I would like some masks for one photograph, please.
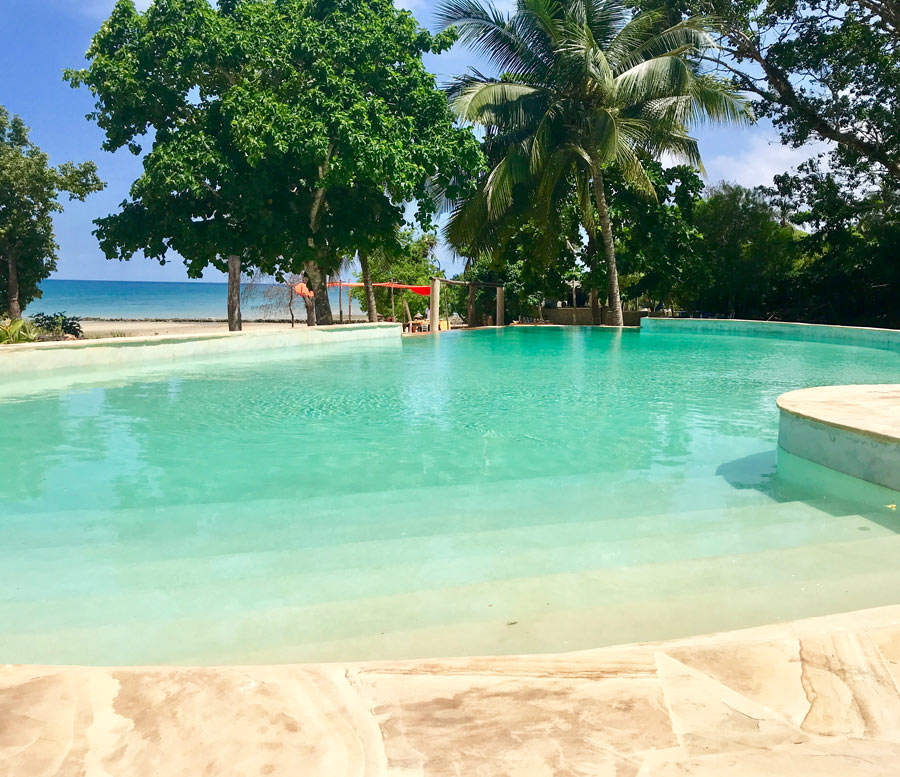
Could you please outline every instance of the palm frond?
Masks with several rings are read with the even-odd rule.
[[[470,81],[451,102],[451,107],[456,114],[464,120],[482,124],[505,124],[510,123],[524,125],[532,118],[527,106],[528,99],[545,95],[544,91],[539,88],[525,84],[493,80],[487,81]]]
[[[552,63],[541,56],[528,39],[534,37],[534,31],[518,14],[512,15],[504,14],[491,2],[482,3],[477,0],[441,0],[435,13],[436,20],[442,28],[454,27],[458,31],[460,41],[469,46],[472,51],[492,63],[499,72],[514,72],[520,74],[540,72]]]
[[[641,62],[615,77],[615,88],[616,100],[619,106],[625,108],[658,99],[686,94],[692,89],[693,75],[685,60],[679,56],[662,56]]]

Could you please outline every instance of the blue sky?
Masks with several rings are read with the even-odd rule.
[[[140,173],[140,160],[124,150],[113,154],[101,151],[102,132],[84,117],[93,107],[87,89],[73,90],[61,78],[63,68],[80,66],[92,36],[113,6],[113,0],[3,0],[0,15],[0,101],[10,112],[20,114],[32,130],[32,139],[50,155],[53,162],[96,160],[107,189],[82,203],[68,203],[55,222],[60,259],[56,278],[175,281],[188,279],[179,260],[162,267],[155,262],[138,257],[129,262],[106,261],[92,234],[92,220],[114,211],[127,194],[130,183]],[[725,179],[750,186],[770,183],[772,176],[813,155],[812,149],[791,149],[781,145],[776,131],[766,123],[749,129],[711,128],[698,132],[709,184]],[[463,71],[470,59],[466,51],[458,46],[439,57],[428,57],[427,66],[442,79]],[[433,3],[423,0],[399,0],[398,4],[410,9],[424,26],[430,26]],[[444,269],[455,269],[456,263],[449,252],[441,251]],[[207,275],[207,280],[223,280],[214,270]]]

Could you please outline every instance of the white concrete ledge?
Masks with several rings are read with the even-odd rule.
[[[362,324],[290,328],[256,331],[179,335],[167,335],[25,344],[0,347],[0,380],[43,375],[65,371],[156,365],[234,354],[285,350],[332,344],[392,339],[400,341],[401,325],[392,323],[362,323]]]
[[[848,386],[818,387],[789,392],[778,398],[777,403],[780,410],[779,447],[788,453],[834,470],[900,492],[900,385],[873,385],[869,386]]]
[[[641,318],[641,332],[652,333],[702,334],[779,338],[867,347],[900,352],[900,330],[823,325],[787,322],[774,322],[731,319],[700,319],[654,318]]]

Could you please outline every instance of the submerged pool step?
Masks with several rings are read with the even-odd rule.
[[[137,560],[151,556],[159,558],[198,557],[209,554],[330,545],[346,542],[491,530],[511,526],[562,524],[589,518],[596,521],[645,516],[671,516],[712,507],[770,506],[774,503],[770,496],[752,489],[735,489],[721,478],[706,475],[677,482],[654,482],[636,474],[629,478],[553,478],[472,485],[460,497],[456,488],[439,487],[412,491],[358,494],[289,502],[279,500],[96,511],[88,510],[0,517],[1,555],[43,547],[84,548],[87,554],[98,557],[106,552]],[[860,508],[834,504],[834,513],[843,514]]]
[[[577,649],[659,635],[662,623],[670,637],[890,602],[900,584],[900,569],[890,562],[900,553],[900,535],[862,540],[766,550],[758,553],[672,561],[561,574],[549,574],[386,595],[376,595],[304,606],[288,606],[263,599],[253,607],[241,608],[228,587],[208,587],[190,612],[179,611],[167,600],[134,602],[127,620],[119,610],[92,628],[44,624],[37,639],[9,606],[0,607],[2,622],[9,625],[0,642],[0,655],[4,661],[78,661],[90,644],[99,663],[146,662],[214,662],[244,660],[282,661],[343,660],[403,655],[474,654],[502,650],[502,641],[490,648],[485,641],[503,623],[533,631],[528,650]],[[424,649],[421,635],[429,631],[446,636],[442,649]],[[553,622],[564,631],[550,634],[545,628]],[[46,607],[68,606],[62,602],[46,602]]]
[[[89,567],[67,567],[63,556],[39,560],[28,554],[4,568],[3,575],[16,582],[0,593],[0,622],[22,630],[43,630],[75,625],[100,626],[113,617],[126,621],[140,620],[146,612],[168,619],[217,612],[225,619],[255,609],[315,606],[383,596],[429,595],[462,586],[488,584],[504,585],[510,580],[565,574],[586,575],[692,562],[718,558],[725,568],[757,554],[800,546],[830,546],[838,542],[849,548],[878,536],[890,542],[896,535],[859,517],[834,519],[805,504],[786,504],[757,517],[751,507],[731,514],[708,511],[685,516],[685,531],[672,543],[672,526],[654,526],[651,519],[642,520],[643,533],[635,532],[634,518],[600,526],[608,532],[596,537],[594,524],[574,524],[483,533],[344,545],[328,549],[207,557],[183,563],[164,562],[124,563],[98,560]],[[735,532],[735,527],[752,520],[752,529]]]
[[[146,590],[186,588],[214,583],[243,585],[241,581],[256,580],[263,590],[270,579],[294,575],[306,579],[323,578],[301,587],[323,595],[334,587],[325,583],[333,572],[342,586],[350,575],[363,591],[370,587],[369,577],[384,586],[385,566],[405,567],[398,579],[401,585],[440,586],[468,580],[642,563],[655,560],[750,552],[760,549],[859,537],[861,522],[866,531],[890,532],[857,516],[834,517],[805,502],[747,506],[729,510],[711,509],[670,516],[645,516],[559,524],[519,525],[480,531],[407,536],[312,547],[291,547],[287,540],[276,550],[233,552],[230,547],[196,557],[155,558],[119,552],[111,546],[80,547],[80,564],[72,564],[72,548],[43,548],[19,552],[4,561],[0,577],[10,583],[0,589],[0,602],[7,601],[109,594],[132,588],[136,593]]]

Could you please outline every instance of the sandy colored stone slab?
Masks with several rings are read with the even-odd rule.
[[[879,385],[824,386],[797,390],[782,395],[776,400],[779,408],[798,416],[844,430],[862,433],[887,441],[900,442],[900,385]]]
[[[900,761],[900,606],[664,643],[627,646],[568,654],[327,665],[196,668],[152,667],[116,668],[0,666],[0,777],[88,776],[131,777],[282,775],[310,777],[486,777],[629,776],[795,775],[809,777],[896,775]]]

